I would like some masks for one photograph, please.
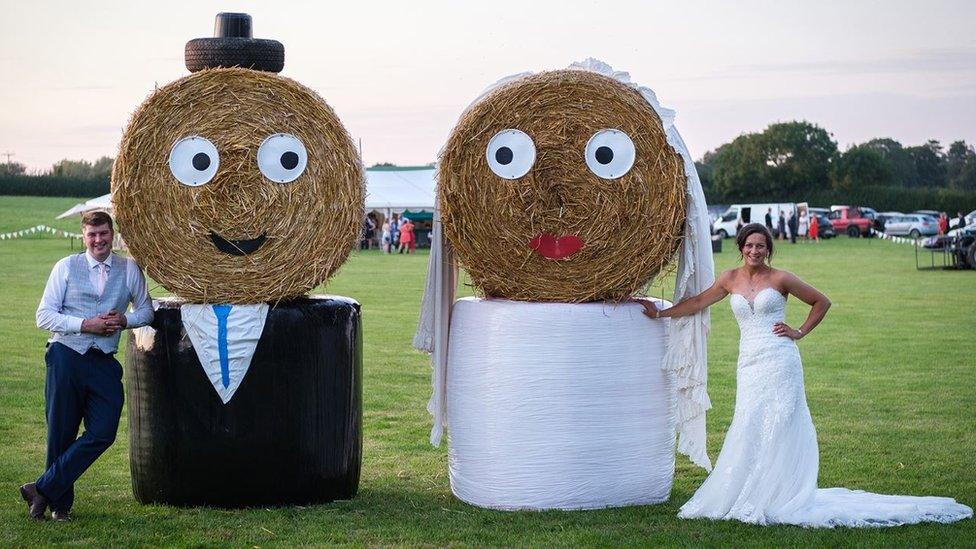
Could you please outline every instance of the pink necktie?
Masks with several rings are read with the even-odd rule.
[[[107,281],[108,273],[108,267],[103,263],[98,263],[99,271],[99,284],[98,291],[100,297],[103,293]]]

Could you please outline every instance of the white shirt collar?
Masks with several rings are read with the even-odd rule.
[[[100,263],[91,255],[90,251],[86,250],[85,255],[90,269],[94,267]],[[111,270],[112,264],[112,259],[114,254],[110,253],[103,263]]]

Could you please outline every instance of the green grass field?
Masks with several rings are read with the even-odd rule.
[[[364,323],[364,463],[358,498],[321,506],[247,510],[191,509],[139,505],[130,490],[126,415],[116,444],[80,479],[72,523],[30,523],[16,488],[43,472],[45,442],[43,403],[45,333],[34,327],[34,313],[52,263],[72,251],[67,240],[38,236],[0,242],[0,547],[40,544],[289,546],[298,545],[620,545],[913,546],[976,545],[976,520],[951,525],[923,525],[874,530],[807,530],[795,527],[759,527],[723,522],[677,520],[676,512],[706,476],[680,456],[671,500],[663,505],[581,512],[508,513],[478,509],[456,500],[449,491],[445,448],[432,448],[427,442],[430,423],[425,407],[429,394],[428,357],[410,349],[426,267],[426,255],[387,256],[374,252],[355,253],[324,291],[354,297],[362,303]],[[884,493],[950,496],[972,506],[976,501],[976,272],[916,271],[911,246],[844,238],[820,244],[777,247],[774,265],[793,271],[829,295],[834,305],[823,324],[800,344],[805,367],[808,400],[820,438],[820,487],[842,486]],[[713,307],[709,388],[714,407],[708,417],[709,456],[716,458],[732,414],[738,333],[726,302]],[[74,230],[77,221],[54,222],[52,217],[80,200],[0,196],[0,233],[43,224]],[[734,266],[739,256],[727,249],[715,257],[717,270]],[[792,299],[788,318],[796,327],[807,310]],[[153,284],[152,295],[164,295],[164,289]]]

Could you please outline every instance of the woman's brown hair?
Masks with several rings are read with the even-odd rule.
[[[740,259],[742,256],[742,251],[748,237],[754,234],[762,234],[765,238],[768,251],[767,259],[770,263],[773,255],[773,240],[772,235],[769,230],[765,225],[758,223],[750,223],[741,228],[736,236],[736,243],[740,252]]]

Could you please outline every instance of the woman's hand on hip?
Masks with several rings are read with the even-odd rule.
[[[784,323],[780,322],[774,324],[772,332],[778,336],[785,337],[795,340],[801,339],[804,335],[802,331],[795,329]]]

